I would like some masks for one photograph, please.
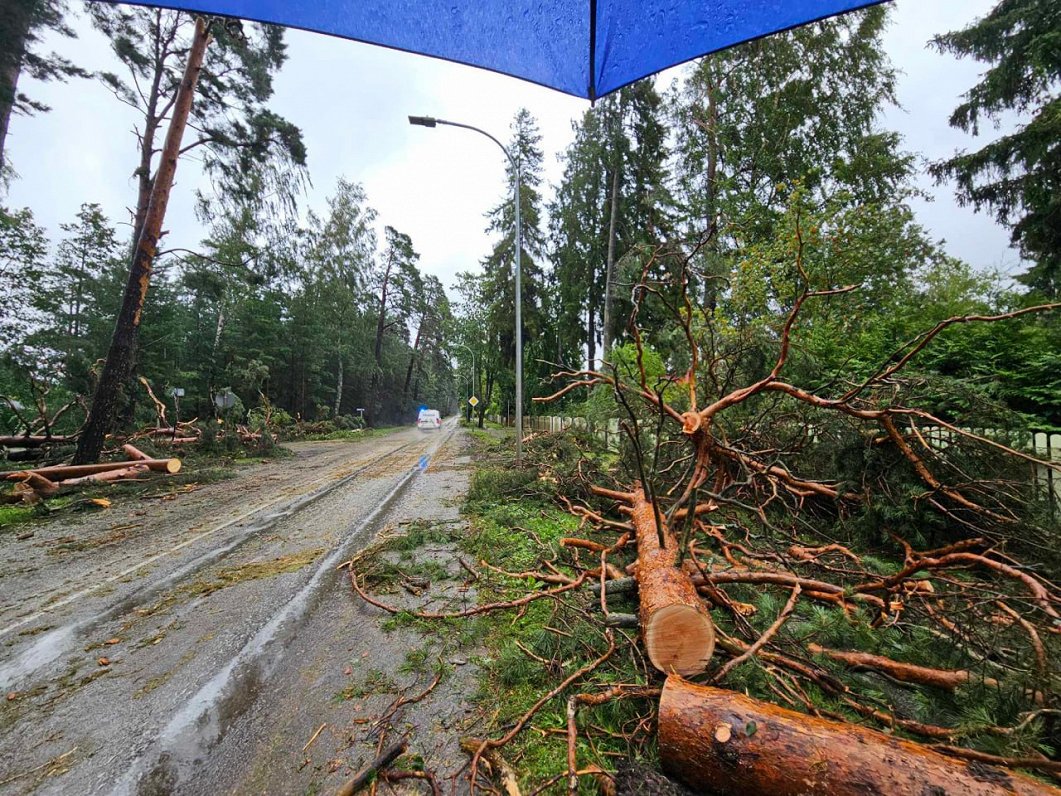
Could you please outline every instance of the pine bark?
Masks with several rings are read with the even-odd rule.
[[[1059,793],[1056,789],[1025,776],[981,763],[951,758],[917,744],[856,725],[809,716],[727,690],[693,684],[673,675],[667,678],[660,700],[658,719],[658,746],[663,769],[696,791],[747,796],[857,796],[882,793],[891,796],[998,795],[1043,796]]]
[[[679,565],[679,544],[662,514],[657,512],[638,484],[630,494],[618,494],[594,488],[595,492],[623,500],[634,527],[637,545],[637,560],[634,573],[638,584],[639,612],[642,638],[650,661],[660,671],[690,676],[701,673],[706,669],[714,650],[715,634],[710,616],[689,576]]]
[[[371,398],[368,403],[369,415],[368,421],[369,425],[375,425],[377,421],[377,414],[380,403],[379,398],[380,383],[383,371],[383,340],[386,327],[386,313],[390,275],[393,265],[393,257],[389,257],[387,263],[381,289],[380,304],[378,313],[374,343],[374,356],[375,366],[371,380],[369,393]]]
[[[162,99],[162,80],[166,73],[166,61],[171,52],[170,49],[177,29],[163,32],[162,27],[162,11],[156,11],[154,19],[153,42],[153,72],[144,107],[144,127],[143,134],[140,138],[140,158],[135,174],[137,181],[137,202],[134,216],[132,242],[134,249],[139,241],[146,219],[154,182],[151,171],[151,163],[154,155],[156,137],[168,105],[160,111],[160,103]]]
[[[26,49],[26,42],[37,5],[40,0],[10,0],[2,4],[2,12],[5,18],[2,23],[9,52],[0,55],[0,171],[5,163],[5,145],[13,110]]]
[[[29,471],[20,471],[7,475],[7,480],[15,480],[29,472],[46,478],[54,482],[90,476],[128,468],[133,465],[142,466],[153,471],[171,474],[179,472],[182,465],[180,459],[174,458],[167,459],[138,459],[134,461],[114,462],[78,465],[61,465],[39,468]]]
[[[606,271],[604,306],[602,358],[608,358],[612,344],[613,304],[612,297],[615,265],[616,227],[618,211],[619,177],[619,169],[617,165],[613,170],[611,189]]]
[[[340,414],[343,391],[344,386],[343,381],[344,376],[343,363],[343,358],[340,352],[337,358],[337,377],[336,390],[333,409],[333,417],[338,418]]]
[[[484,391],[483,399],[479,404],[477,408],[478,413],[477,420],[477,425],[481,430],[484,426],[485,413],[492,398],[492,394],[494,382],[493,374],[489,371],[486,372],[486,387]]]
[[[180,151],[183,135],[191,109],[209,38],[209,24],[201,18],[196,21],[195,33],[173,111],[157,174],[152,184],[151,195],[143,227],[135,248],[125,291],[101,377],[96,389],[90,413],[81,434],[74,462],[80,464],[96,461],[99,457],[105,437],[113,422],[121,388],[131,374],[144,304]]]
[[[402,399],[401,407],[404,411],[409,405],[409,389],[414,370],[418,363],[420,344],[424,328],[425,320],[422,318],[417,330],[403,386]]]

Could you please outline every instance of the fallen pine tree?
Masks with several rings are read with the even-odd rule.
[[[679,565],[679,543],[662,517],[658,517],[653,505],[648,502],[640,485],[636,485],[631,492],[618,492],[595,487],[594,494],[619,501],[621,510],[630,516],[636,541],[637,559],[634,571],[638,586],[640,626],[643,642],[650,661],[660,672],[676,672],[684,676],[699,674],[706,669],[714,650],[715,636],[711,618],[690,577]]]
[[[872,793],[893,796],[923,796],[927,794],[962,794],[966,796],[995,796],[1002,793],[1035,796],[1060,793],[1057,789],[1036,780],[977,762],[949,757],[925,746],[852,724],[809,716],[723,689],[697,685],[672,675],[666,681],[659,701],[658,732],[660,758],[665,771],[699,792],[753,796],[798,796],[803,793],[836,796],[861,796]]]
[[[699,333],[713,322],[688,293],[687,262],[671,278],[679,297],[665,305],[687,345],[688,369],[680,378],[655,370],[636,320],[643,303],[664,290],[645,276],[661,264],[649,262],[636,289],[627,350],[613,352],[611,369],[560,373],[570,382],[545,402],[584,387],[614,398],[623,438],[618,465],[601,466],[611,455],[594,453],[587,437],[564,447],[547,434],[526,441],[536,488],[550,491],[579,522],[578,537],[567,528],[550,543],[532,534],[540,554],[537,565],[486,544],[474,581],[483,604],[459,610],[406,611],[368,594],[365,580],[350,572],[355,590],[373,605],[420,620],[444,621],[513,610],[523,623],[533,604],[553,611],[532,641],[499,652],[539,664],[555,685],[522,712],[505,710],[506,690],[498,690],[498,737],[484,739],[475,760],[510,743],[543,712],[551,712],[537,733],[559,736],[553,704],[567,693],[566,766],[535,790],[566,782],[569,794],[615,759],[597,751],[610,738],[651,754],[651,728],[658,728],[660,759],[693,788],[733,793],[1054,793],[1046,783],[1010,773],[1015,768],[1056,775],[1059,707],[1057,668],[1061,590],[1056,584],[1056,526],[1041,523],[1044,505],[1030,469],[1059,467],[987,434],[971,432],[912,404],[921,383],[903,379],[911,359],[941,333],[958,324],[1012,322],[1059,305],[1025,308],[993,316],[957,316],[944,320],[900,349],[875,370],[821,394],[784,378],[798,316],[808,302],[846,294],[850,288],[812,289],[805,274],[776,333],[777,357],[750,369],[755,376],[737,388],[732,369],[748,340],[720,352],[716,336]],[[663,674],[683,671],[710,684],[719,701],[691,700],[677,724],[686,734],[687,761],[664,743],[665,704],[655,713],[653,688]],[[817,758],[798,744],[754,742],[761,722],[780,733],[804,722],[829,740]],[[642,707],[630,732],[579,721],[579,712],[602,711],[628,700]],[[716,717],[728,700],[752,717],[719,745]],[[728,781],[709,768],[735,756],[765,768]],[[853,744],[873,749],[879,762],[846,769],[839,760]],[[525,479],[499,502],[522,500],[532,488]],[[889,781],[888,756],[912,774]],[[840,779],[813,779],[815,761]],[[947,430],[945,445],[925,430],[926,425]],[[668,627],[668,606],[684,618]],[[850,774],[853,791],[835,785]],[[754,740],[743,759],[738,744]],[[864,469],[844,469],[852,459]]]

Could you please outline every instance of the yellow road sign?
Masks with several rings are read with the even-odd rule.
[[[479,399],[473,395],[468,401],[469,405],[474,408],[478,405],[479,401]]]

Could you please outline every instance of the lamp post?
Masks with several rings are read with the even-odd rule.
[[[490,139],[502,150],[515,170],[514,209],[515,229],[514,233],[515,255],[515,316],[516,402],[516,465],[522,465],[522,427],[523,423],[522,410],[522,333],[521,310],[521,269],[520,264],[521,246],[520,199],[520,187],[521,175],[519,162],[499,140],[484,130],[470,125],[435,118],[428,116],[408,116],[409,123],[413,125],[433,128],[439,125],[458,127],[476,132]]]

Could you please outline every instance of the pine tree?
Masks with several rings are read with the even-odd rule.
[[[550,211],[554,269],[553,276],[556,322],[567,343],[560,346],[562,360],[580,362],[585,356],[591,361],[596,359],[598,336],[606,353],[623,327],[622,314],[627,308],[620,297],[618,263],[636,246],[658,242],[668,225],[666,219],[669,196],[666,186],[666,127],[660,98],[650,81],[641,81],[600,101],[597,107],[586,112],[575,128],[575,140],[565,153],[565,173]]]
[[[251,189],[242,178],[254,169],[260,173],[254,188],[261,196],[276,192],[290,201],[302,184],[289,175],[304,168],[306,151],[298,128],[267,108],[273,92],[273,77],[287,58],[281,27],[232,22],[211,25],[211,42],[203,64],[190,121],[195,136],[182,143],[181,155],[196,151],[214,182],[224,187],[217,193],[226,198]],[[87,7],[95,26],[110,39],[113,52],[126,69],[127,77],[107,71],[98,76],[118,99],[142,116],[137,132],[137,198],[134,212],[132,242],[138,241],[151,190],[162,127],[174,103],[194,27],[194,17],[186,12],[142,8],[93,2]]]
[[[596,359],[596,347],[600,328],[603,270],[606,264],[605,214],[606,190],[605,174],[601,166],[603,145],[599,111],[590,108],[574,126],[575,139],[563,154],[564,172],[550,207],[550,234],[552,270],[550,275],[554,294],[552,321],[562,342],[558,362],[581,366],[587,356],[590,362]]]
[[[44,353],[54,352],[66,373],[68,386],[76,393],[86,393],[90,387],[89,366],[103,352],[96,349],[90,335],[91,324],[90,315],[96,311],[94,301],[104,274],[119,261],[120,251],[115,229],[98,204],[86,203],[80,207],[76,222],[59,225],[66,236],[58,245],[50,266],[35,283],[32,304],[40,315],[41,328],[32,336],[32,344]]]
[[[367,317],[361,308],[367,303],[371,275],[377,244],[374,226],[377,215],[367,204],[367,198],[361,185],[340,178],[334,195],[329,199],[329,215],[322,221],[311,215],[310,244],[306,257],[309,272],[302,299],[309,302],[308,312],[313,305],[324,314],[318,319],[308,318],[307,322],[320,325],[326,337],[322,352],[306,352],[310,360],[325,354],[334,362],[335,386],[326,405],[334,407],[341,402],[345,386],[350,380],[352,366],[348,362],[355,354],[353,330]],[[353,370],[371,379],[373,365],[369,360],[372,348],[366,354],[357,355]]]
[[[47,106],[18,91],[19,80],[24,73],[37,80],[65,80],[71,77],[87,77],[88,73],[54,52],[46,55],[36,51],[42,34],[52,32],[67,37],[75,37],[74,32],[65,21],[66,7],[62,0],[0,0],[0,177],[5,173],[5,145],[12,115],[16,113],[29,114],[48,110]]]
[[[411,238],[388,225],[385,229],[386,245],[378,264],[372,275],[374,297],[376,305],[373,355],[374,367],[370,391],[369,412],[369,424],[376,424],[382,413],[381,388],[384,381],[384,351],[385,333],[390,329],[398,330],[403,339],[407,332],[407,323],[414,310],[414,306],[423,289],[423,283],[415,264],[420,256],[415,252]],[[391,408],[403,412],[405,407],[394,407],[392,402]],[[338,398],[335,411],[338,415]]]
[[[33,321],[30,298],[44,271],[44,263],[48,248],[48,242],[44,229],[35,222],[32,212],[28,208],[12,211],[0,207],[0,347],[7,348],[24,340]]]
[[[524,350],[524,379],[527,396],[533,395],[533,388],[543,368],[534,364],[537,359],[549,357],[542,345],[543,319],[541,312],[544,256],[547,242],[541,229],[542,199],[541,195],[542,161],[541,136],[535,119],[525,108],[517,112],[512,125],[513,137],[508,149],[519,164],[521,185],[520,193],[521,295]],[[509,190],[499,204],[489,211],[487,233],[501,236],[490,255],[483,260],[483,298],[488,308],[486,322],[499,342],[499,376],[507,394],[514,394],[515,339],[514,272],[514,220],[515,168],[509,163],[507,174]]]
[[[887,12],[881,5],[736,47],[701,59],[688,80],[670,96],[677,141],[676,188],[682,208],[684,234],[698,271],[704,275],[703,300],[712,306],[727,265],[720,261],[728,249],[770,237],[797,183],[813,193],[819,202],[844,193],[852,206],[889,198],[910,173],[910,158],[898,151],[898,137],[876,126],[883,105],[894,102],[895,74],[880,43]]]
[[[998,222],[1011,227],[1013,242],[1033,265],[1019,280],[1048,298],[1061,296],[1061,96],[1057,93],[1061,84],[1061,11],[1056,0],[1001,0],[986,16],[962,30],[936,37],[933,42],[939,50],[990,64],[979,83],[965,94],[965,100],[950,116],[950,125],[977,136],[984,121],[996,122],[1009,111],[1031,118],[1014,131],[972,152],[963,152],[933,165],[932,172],[938,179],[955,178],[958,202],[993,212]]]

